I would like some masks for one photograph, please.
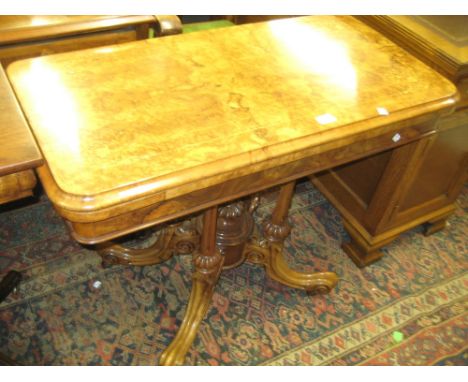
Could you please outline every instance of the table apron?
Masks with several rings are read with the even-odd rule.
[[[431,124],[425,123],[421,125],[408,127],[399,131],[400,140],[395,143],[392,139],[397,132],[391,131],[368,140],[358,140],[351,144],[336,148],[258,172],[235,178],[167,200],[158,202],[115,215],[101,220],[92,221],[80,220],[84,215],[75,215],[69,211],[55,207],[68,224],[73,237],[82,244],[98,244],[149,227],[202,211],[209,207],[231,201],[320,171],[389,149],[393,149],[426,136],[436,133]]]

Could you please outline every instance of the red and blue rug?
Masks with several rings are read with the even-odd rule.
[[[309,183],[300,183],[297,188],[289,219],[294,227],[286,246],[288,261],[298,270],[336,271],[340,278],[338,285],[328,296],[310,296],[302,291],[289,288],[267,278],[262,267],[246,264],[223,273],[214,295],[212,305],[187,356],[188,365],[468,365],[468,291],[468,186],[459,199],[457,211],[450,219],[450,228],[425,238],[420,227],[407,232],[384,249],[385,257],[380,261],[364,269],[357,268],[339,247],[346,238],[338,212]],[[0,207],[0,277],[12,268],[23,272],[23,281],[18,292],[0,304],[0,351],[23,365],[157,365],[160,354],[173,338],[183,317],[191,286],[191,257],[176,257],[161,265],[140,267],[123,266],[101,269],[99,256],[92,249],[82,247],[71,239],[64,224],[44,196],[38,202],[25,205]],[[271,211],[275,192],[264,194],[257,216],[258,222]]]

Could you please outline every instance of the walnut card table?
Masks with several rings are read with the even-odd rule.
[[[161,365],[182,364],[206,311],[223,265],[233,266],[246,259],[264,265],[269,276],[289,286],[320,292],[329,291],[339,279],[331,272],[303,273],[291,270],[282,257],[283,243],[289,232],[287,215],[296,179],[324,169],[384,150],[397,150],[401,168],[424,148],[431,136],[436,134],[435,123],[441,114],[450,113],[457,96],[456,89],[450,82],[368,27],[351,17],[310,16],[234,27],[63,54],[17,62],[9,66],[8,74],[47,164],[38,169],[39,176],[55,208],[67,222],[75,239],[84,244],[99,244],[104,258],[132,264],[157,263],[176,253],[187,253],[193,245],[193,286],[185,317],[175,338],[161,356]],[[231,224],[246,227],[238,236],[249,236],[251,229],[250,219],[242,217],[255,208],[256,198],[245,204],[245,197],[274,185],[281,185],[278,201],[270,219],[264,226],[264,239],[250,240],[236,252],[227,245],[217,245],[217,231]],[[168,222],[154,246],[140,250],[131,250],[112,243],[113,239],[138,230]],[[202,211],[203,219],[194,224],[202,228],[201,239],[196,241],[193,227],[176,219]],[[225,244],[234,242],[234,229],[226,229]],[[395,177],[403,171],[396,166]]]

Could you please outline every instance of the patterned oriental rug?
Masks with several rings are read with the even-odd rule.
[[[340,243],[347,238],[336,210],[307,182],[298,183],[290,215],[293,231],[286,245],[288,260],[297,270],[327,270],[336,272],[341,280],[329,295],[311,297],[302,291],[289,288],[267,278],[262,267],[246,264],[223,273],[214,295],[212,305],[187,356],[186,365],[468,365],[468,287],[468,186],[459,199],[457,212],[451,217],[449,229],[425,238],[420,227],[405,234],[384,249],[385,255],[381,261],[362,270],[356,267],[340,248]],[[10,269],[23,271],[23,279],[19,291],[0,304],[0,351],[23,365],[157,365],[160,354],[173,338],[183,317],[191,287],[191,256],[176,257],[161,265],[140,267],[120,266],[102,269],[99,256],[92,249],[83,247],[71,239],[63,222],[56,214],[44,195],[36,202],[21,206],[4,206],[0,211],[0,278]],[[275,194],[274,190],[264,195],[255,220],[260,221],[272,208]]]

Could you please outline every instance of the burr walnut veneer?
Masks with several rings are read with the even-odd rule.
[[[318,171],[385,150],[396,150],[403,174],[407,161],[423,150],[436,133],[435,123],[441,114],[450,113],[457,96],[456,88],[447,80],[370,28],[353,18],[312,16],[254,24],[130,43],[21,61],[8,66],[8,74],[46,161],[38,170],[40,178],[57,211],[68,223],[73,236],[81,243],[99,245],[104,256],[133,264],[146,264],[160,262],[175,253],[188,253],[193,246],[193,287],[184,319],[176,337],[162,355],[161,364],[182,364],[207,308],[223,264],[234,265],[245,259],[264,265],[270,276],[287,285],[311,291],[328,291],[337,283],[337,276],[331,272],[304,273],[291,270],[281,256],[283,243],[289,232],[287,214],[296,179]],[[234,220],[248,227],[239,237],[249,235],[252,223],[243,214],[256,208],[257,200],[252,193],[280,184],[279,198],[270,220],[264,223],[263,238],[253,238],[243,246],[240,254],[216,243],[216,231]],[[166,222],[157,243],[149,249],[131,250],[108,242],[125,234]],[[176,218],[191,215],[193,220],[180,223]],[[201,233],[201,241],[193,240],[196,231]],[[227,235],[223,243],[237,241]]]
[[[408,171],[400,174],[399,153],[393,150],[381,153],[314,175],[311,180],[328,198],[342,214],[345,226],[352,240],[342,247],[358,266],[366,266],[382,256],[380,249],[404,231],[426,222],[425,234],[431,234],[445,227],[447,219],[455,208],[455,201],[467,179],[468,171],[468,16],[362,16],[361,19],[409,51],[457,85],[460,95],[454,114],[441,118],[438,124],[438,134],[430,139],[422,152],[417,143],[412,144],[414,153],[421,153],[407,163]]]

